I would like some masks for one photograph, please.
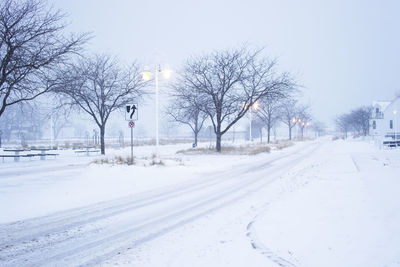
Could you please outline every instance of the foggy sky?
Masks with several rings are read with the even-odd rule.
[[[177,72],[180,64],[189,56],[220,49],[230,48],[247,43],[254,47],[265,47],[266,54],[278,58],[280,69],[292,72],[304,87],[303,102],[311,104],[314,117],[330,125],[335,116],[361,105],[368,105],[374,100],[392,99],[399,90],[400,50],[400,0],[384,0],[380,1],[364,0],[348,1],[344,0],[326,1],[311,0],[293,1],[284,0],[276,1],[269,0],[225,1],[208,0],[196,1],[140,1],[118,0],[114,1],[98,0],[49,0],[49,3],[67,13],[70,24],[68,31],[81,32],[92,32],[94,37],[87,46],[88,51],[112,53],[127,62],[137,59],[146,65],[153,67],[156,63],[167,64]],[[145,103],[146,116],[153,116],[151,103]]]

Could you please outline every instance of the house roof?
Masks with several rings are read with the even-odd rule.
[[[375,107],[379,106],[381,109],[381,111],[383,111],[393,102],[389,101],[373,101],[372,104],[373,107]]]

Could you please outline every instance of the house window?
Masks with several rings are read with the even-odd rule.
[[[375,110],[377,115],[379,112],[379,108],[376,108]]]
[[[393,120],[390,120],[390,129],[393,129]]]
[[[376,127],[376,121],[373,121],[372,126],[372,127],[375,131]]]

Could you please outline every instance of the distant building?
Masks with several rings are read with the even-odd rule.
[[[374,101],[372,104],[373,107],[370,122],[370,134],[375,138],[383,140],[386,139],[400,139],[400,97],[398,97],[392,101]]]

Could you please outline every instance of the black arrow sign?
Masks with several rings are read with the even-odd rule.
[[[129,115],[130,112],[130,118],[131,120],[137,108],[136,105],[131,105],[133,106],[127,105],[126,107],[126,111]]]

